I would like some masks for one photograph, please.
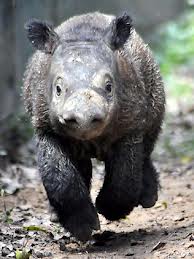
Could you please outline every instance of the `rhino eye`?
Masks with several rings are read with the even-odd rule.
[[[57,96],[60,96],[61,92],[62,91],[60,86],[58,85],[56,85],[56,92]]]
[[[58,78],[55,83],[56,95],[59,96],[60,96],[62,92],[63,82],[62,78]]]
[[[111,93],[112,89],[112,82],[108,81],[107,83],[106,81],[105,90],[109,93]]]

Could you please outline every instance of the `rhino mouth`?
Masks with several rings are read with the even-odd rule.
[[[78,125],[79,126],[75,125],[70,127],[68,125],[64,125],[63,127],[64,133],[74,138],[81,140],[89,140],[94,139],[102,135],[108,123],[106,120],[102,122],[97,121],[95,122],[94,120],[92,127],[91,125],[87,127],[86,126]]]

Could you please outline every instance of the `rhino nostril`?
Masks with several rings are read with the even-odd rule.
[[[77,125],[78,123],[76,119],[77,118],[64,118],[64,120],[65,124],[70,126],[71,125]]]
[[[100,118],[96,118],[92,119],[91,124],[92,122],[92,124],[101,122],[103,120]]]
[[[95,127],[103,123],[103,122],[105,118],[104,114],[94,114],[93,116],[83,113],[72,114],[70,113],[65,113],[64,115],[59,118],[59,121],[66,126],[70,128],[78,128],[82,129],[86,128]]]
[[[64,115],[60,117],[59,116],[59,121],[63,124],[67,126],[75,126],[79,124],[77,120],[76,116],[75,116],[71,114],[66,114]]]
[[[92,117],[91,124],[95,124],[102,123],[104,119],[104,116],[98,115],[99,116],[95,116],[93,119]]]
[[[74,118],[70,118],[68,119],[64,119],[65,123],[69,123],[72,124],[77,123],[77,120]]]

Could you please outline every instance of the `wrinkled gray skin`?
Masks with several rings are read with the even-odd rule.
[[[29,62],[24,79],[24,92],[25,106],[32,119],[38,141],[38,166],[50,203],[55,209],[62,225],[77,238],[83,241],[88,240],[95,229],[99,229],[99,222],[96,210],[110,220],[117,220],[126,216],[136,206],[140,204],[144,207],[150,207],[154,205],[157,199],[158,183],[158,177],[150,157],[163,120],[165,98],[162,80],[157,66],[147,45],[145,45],[131,24],[130,16],[124,15],[117,18],[99,13],[92,13],[71,18],[65,22],[53,31],[48,25],[37,21],[30,22],[27,26],[28,36],[32,43],[38,50]],[[96,200],[96,209],[92,203],[89,192],[92,173],[91,158],[94,157],[104,161],[106,174],[103,186]]]
[[[104,130],[109,124],[116,109],[117,103],[115,96],[114,89],[110,92],[106,91],[106,83],[115,81],[111,72],[115,70],[116,65],[110,49],[105,45],[101,52],[97,43],[73,43],[73,45],[69,44],[65,49],[61,46],[57,49],[53,57],[50,70],[50,82],[56,84],[61,84],[62,93],[58,96],[54,87],[51,99],[50,116],[51,123],[56,131],[58,129],[65,134],[81,140],[90,140],[102,135]],[[56,78],[60,76],[60,80]]]

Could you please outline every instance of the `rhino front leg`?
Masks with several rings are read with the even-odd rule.
[[[38,138],[38,164],[44,187],[45,187],[50,203],[54,208],[57,214],[60,223],[79,240],[84,241],[88,240],[91,236],[93,230],[99,229],[99,222],[97,214],[90,197],[89,191],[78,169],[77,162],[72,159],[72,156],[69,155],[68,150],[64,150],[57,141],[57,140],[49,136],[42,136]]]

